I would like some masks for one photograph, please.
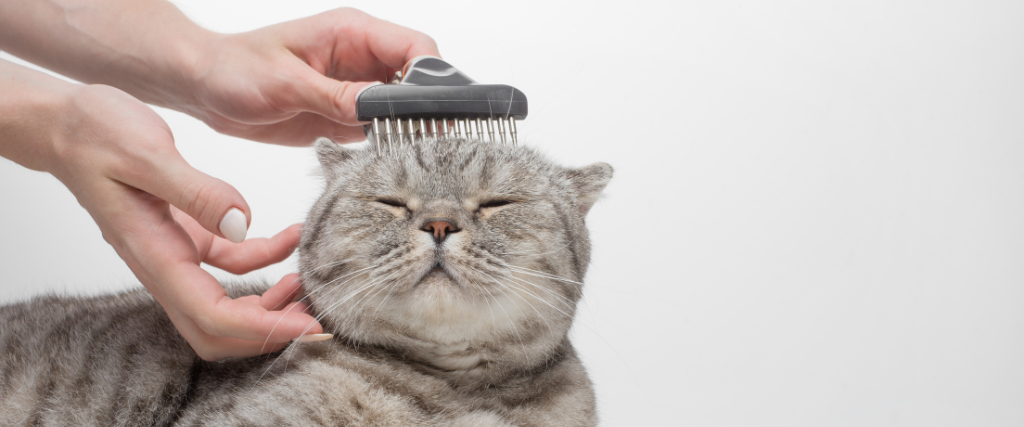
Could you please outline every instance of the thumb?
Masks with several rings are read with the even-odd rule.
[[[142,182],[128,184],[164,200],[195,219],[202,227],[214,234],[235,243],[241,243],[245,238],[250,220],[250,208],[240,193],[230,184],[208,175],[192,167],[180,156],[165,156],[159,165],[153,165],[151,172]]]
[[[315,113],[341,124],[351,126],[358,126],[362,124],[357,120],[356,103],[359,94],[366,88],[381,83],[377,82],[356,82],[338,81],[322,75],[310,69],[309,73],[302,83],[295,99],[295,109]]]

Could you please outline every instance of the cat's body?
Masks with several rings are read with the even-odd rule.
[[[454,139],[401,147],[384,154],[346,149],[321,140],[316,146],[328,180],[326,192],[310,213],[299,250],[305,298],[334,340],[300,344],[274,355],[217,362],[202,362],[180,337],[155,301],[142,290],[93,298],[46,297],[0,309],[0,424],[6,425],[439,426],[595,426],[595,402],[590,382],[567,337],[590,253],[583,217],[612,173],[604,164],[569,170],[551,164],[528,149]],[[259,286],[231,288],[234,295],[258,293]]]

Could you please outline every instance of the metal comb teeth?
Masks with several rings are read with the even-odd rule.
[[[363,90],[357,97],[357,120],[372,122],[365,126],[366,135],[378,152],[391,152],[401,145],[454,138],[461,138],[513,145],[518,144],[517,121],[527,117],[527,103],[525,95],[516,88],[506,85],[479,84],[446,62],[436,57],[422,56],[413,59],[391,79],[391,84],[372,86]]]
[[[501,117],[496,120],[489,118],[456,119],[442,118],[397,119],[393,121],[390,117],[380,118],[374,117],[371,122],[369,136],[378,152],[391,151],[396,147],[405,144],[419,143],[448,138],[461,138],[506,144],[517,145],[516,119],[512,118],[508,119]]]

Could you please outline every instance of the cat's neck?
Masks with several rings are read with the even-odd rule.
[[[502,384],[544,369],[572,352],[568,338],[564,336],[557,340],[539,340],[512,347],[490,343],[453,343],[443,344],[428,342],[409,337],[402,340],[400,345],[379,345],[362,343],[342,337],[332,340],[335,346],[343,347],[345,351],[337,354],[354,352],[375,359],[386,359],[391,363],[411,367],[422,373],[443,379],[455,386],[471,388],[475,387]]]

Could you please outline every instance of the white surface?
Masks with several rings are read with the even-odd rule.
[[[1024,2],[692,2],[633,2],[611,6],[594,2],[352,2],[367,12],[433,35],[449,61],[478,81],[514,84],[530,97],[531,114],[519,128],[524,140],[567,164],[612,163],[617,175],[589,217],[595,251],[574,339],[596,384],[604,426],[1024,426],[1024,173]],[[49,290],[88,291],[119,289],[135,281],[83,211],[55,179],[0,160],[0,265],[3,299],[10,300]],[[246,196],[254,213],[249,236],[268,236],[301,219],[319,191],[312,150],[266,146],[220,136],[187,116],[162,110],[185,157],[196,167],[233,184]],[[188,1],[177,2],[195,20],[219,31],[240,31],[326,10],[340,4],[327,2]],[[275,279],[295,267],[291,261],[261,274]]]

